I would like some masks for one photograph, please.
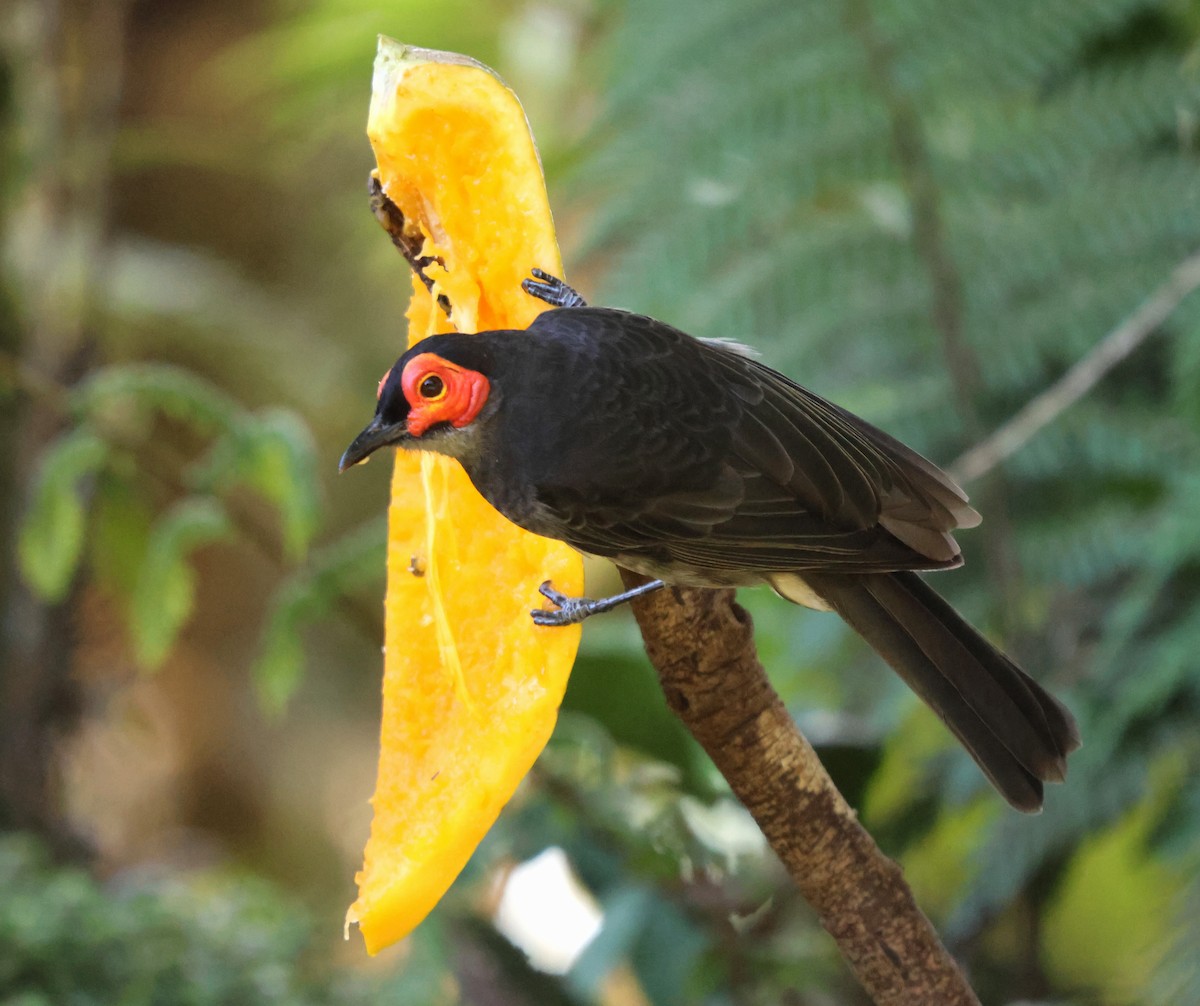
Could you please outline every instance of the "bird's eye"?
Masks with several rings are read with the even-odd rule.
[[[435,374],[430,374],[423,379],[418,386],[418,391],[421,397],[427,400],[435,400],[441,397],[445,394],[445,385],[443,379],[439,376]]]
[[[420,438],[432,429],[440,433],[448,429],[460,429],[473,421],[487,401],[489,384],[485,376],[431,352],[422,352],[403,363],[400,382],[407,410],[404,420],[411,438]]]

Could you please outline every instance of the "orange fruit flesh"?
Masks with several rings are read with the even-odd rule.
[[[409,934],[445,893],[550,737],[579,641],[580,627],[545,628],[534,625],[528,612],[541,602],[536,587],[547,578],[569,595],[583,591],[582,559],[565,545],[524,532],[504,519],[479,496],[458,464],[442,457],[397,451],[390,503],[381,751],[372,826],[347,923],[357,922],[371,954]],[[455,55],[414,49],[381,37],[367,127],[384,192],[425,235],[423,253],[443,260],[426,271],[435,284],[434,296],[414,277],[408,344],[452,327],[433,298],[448,296],[455,325],[462,331],[527,327],[546,306],[520,289],[532,266],[563,275],[541,169],[524,114],[515,96],[489,70]]]

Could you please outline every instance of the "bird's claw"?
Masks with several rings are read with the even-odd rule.
[[[543,626],[563,626],[581,622],[593,613],[593,601],[588,598],[569,597],[554,588],[548,579],[539,586],[539,592],[558,609],[535,609],[530,612],[535,624]]]
[[[556,307],[567,308],[586,306],[586,302],[581,295],[564,281],[540,269],[534,268],[530,270],[533,278],[525,278],[521,284],[523,290],[532,296]]]

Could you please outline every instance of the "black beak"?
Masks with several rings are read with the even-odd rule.
[[[339,473],[351,467],[365,461],[373,452],[382,447],[396,444],[410,436],[404,423],[396,424],[387,424],[382,421],[377,415],[353,441],[341,457],[339,464]]]

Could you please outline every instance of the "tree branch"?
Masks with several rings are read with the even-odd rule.
[[[964,976],[913,899],[899,866],[881,852],[833,783],[767,679],[757,657],[750,616],[734,602],[734,591],[668,588],[635,600],[632,606],[669,705],[711,757],[741,802],[746,806],[856,976],[878,1006],[979,1006]],[[622,577],[629,588],[646,580],[622,569]]]
[[[1031,400],[1007,422],[962,454],[947,470],[957,481],[966,482],[981,477],[1024,446],[1034,435],[1087,394],[1109,371],[1153,334],[1185,298],[1200,287],[1200,252],[1196,252],[1177,265],[1167,280],[1056,382]]]

